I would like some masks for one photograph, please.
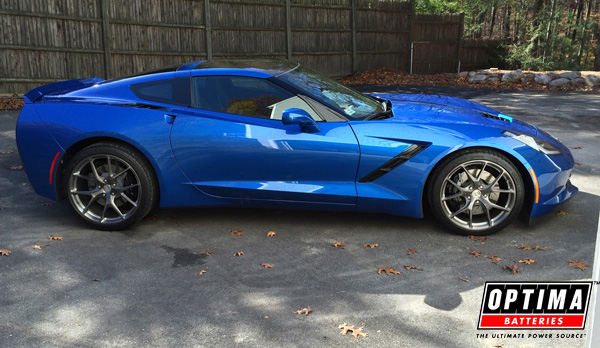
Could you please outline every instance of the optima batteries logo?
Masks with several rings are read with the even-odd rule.
[[[478,325],[478,329],[583,329],[585,325],[592,283],[588,282],[486,282]]]

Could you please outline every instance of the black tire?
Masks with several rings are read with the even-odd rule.
[[[487,235],[499,231],[507,226],[518,216],[523,205],[525,190],[522,177],[513,163],[500,153],[490,150],[479,149],[469,150],[447,158],[441,163],[430,182],[428,189],[428,196],[430,207],[437,220],[456,233],[464,235]]]
[[[155,174],[151,166],[143,156],[128,146],[114,143],[100,143],[85,148],[74,155],[67,164],[63,188],[73,210],[87,223],[97,229],[104,230],[122,230],[136,223],[145,217],[156,205],[158,198],[158,186]]]

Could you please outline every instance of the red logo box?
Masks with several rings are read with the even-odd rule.
[[[478,329],[584,329],[586,320],[591,291],[592,282],[486,282],[482,302],[479,320]]]

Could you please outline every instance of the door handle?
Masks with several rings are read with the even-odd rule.
[[[165,114],[164,116],[165,122],[169,124],[173,124],[176,117],[176,115],[172,114]]]

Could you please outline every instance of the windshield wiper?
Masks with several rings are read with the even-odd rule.
[[[364,118],[363,120],[367,121],[368,120],[380,120],[389,118],[393,117],[392,109],[391,108],[385,111],[379,112],[377,112],[372,114]]]

